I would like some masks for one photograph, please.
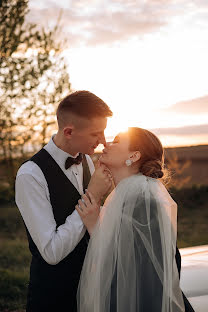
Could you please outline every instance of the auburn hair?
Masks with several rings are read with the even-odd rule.
[[[155,178],[162,178],[164,174],[164,150],[162,145],[158,137],[151,132],[145,129],[134,127],[128,129],[130,138],[129,149],[131,151],[140,151],[141,154],[139,171],[143,174],[150,177]]]

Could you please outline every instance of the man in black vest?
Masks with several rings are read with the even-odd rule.
[[[90,178],[94,170],[94,166],[90,157],[99,143],[105,145],[104,129],[107,123],[107,118],[113,115],[107,104],[95,95],[87,91],[78,91],[69,95],[60,103],[57,111],[58,131],[51,139],[47,145],[21,166],[17,174],[16,183],[16,202],[25,223],[32,258],[30,270],[30,279],[28,288],[27,307],[27,312],[76,312],[76,294],[83,262],[86,252],[89,235],[79,215],[75,209],[77,203],[86,188],[98,199],[107,192],[111,186],[111,180],[105,172],[104,167],[100,167],[95,181],[94,177]],[[90,211],[87,221],[91,224],[96,223],[99,211]]]

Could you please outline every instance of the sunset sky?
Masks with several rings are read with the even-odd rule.
[[[159,136],[165,146],[174,146],[208,144],[208,0],[140,0],[136,1],[126,0],[60,0],[29,0],[30,13],[27,20],[51,27],[56,23],[60,9],[62,9],[62,17],[61,21],[63,37],[68,38],[68,47],[64,52],[69,67],[70,81],[74,90],[84,89],[93,92],[104,100],[112,109],[114,117],[110,119],[106,131],[106,136],[110,137],[130,126],[140,126],[151,130]]]

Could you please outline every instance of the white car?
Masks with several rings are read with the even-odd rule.
[[[191,304],[196,312],[208,312],[208,245],[199,246],[187,248],[181,248],[180,251],[182,260],[181,263],[181,277],[180,284],[181,288]]]

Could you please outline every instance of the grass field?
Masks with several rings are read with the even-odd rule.
[[[31,257],[28,248],[24,226],[18,210],[14,204],[0,206],[0,312],[19,311],[24,311],[26,299],[27,286],[29,273],[29,265]],[[208,186],[203,186],[177,190],[172,190],[171,194],[178,204],[178,248],[204,244],[208,244],[208,233],[207,229],[208,219]]]
[[[18,210],[15,205],[8,205],[0,207],[0,311],[23,311],[25,306],[25,302],[29,272],[29,266],[31,257],[28,248],[24,226]]]

